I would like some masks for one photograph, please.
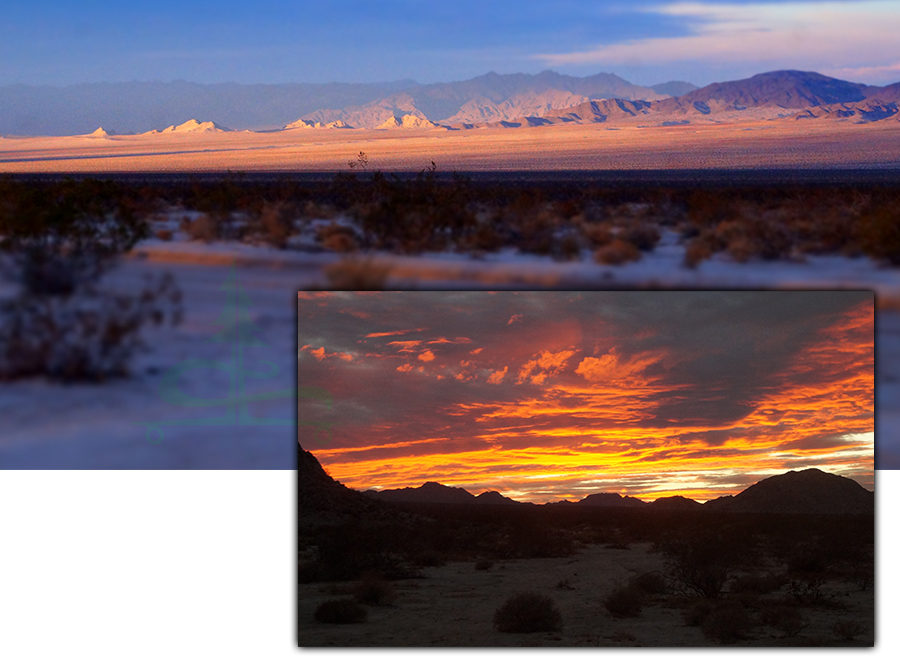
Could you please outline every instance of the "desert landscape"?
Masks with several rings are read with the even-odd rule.
[[[778,71],[692,90],[675,97],[620,80],[614,86],[605,80],[613,75],[582,78],[564,77],[549,71],[537,76],[490,75],[465,82],[419,87],[358,106],[313,111],[305,118],[283,121],[280,127],[234,131],[212,119],[182,119],[170,126],[117,135],[102,126],[80,135],[34,137],[0,136],[0,171],[12,173],[93,173],[189,171],[341,171],[362,151],[368,158],[370,170],[416,172],[434,163],[447,171],[505,171],[729,169],[776,168],[897,168],[900,164],[900,89],[896,84],[880,87],[855,84],[812,72]],[[111,114],[101,108],[95,112],[95,119]],[[448,117],[429,118],[425,111]],[[272,110],[270,120],[285,111]],[[220,105],[223,116],[230,108]]]
[[[545,646],[549,647],[866,646],[874,645],[874,497],[856,483],[814,470],[790,473],[759,482],[760,489],[781,479],[794,491],[764,492],[738,512],[716,512],[682,497],[664,498],[639,510],[627,505],[637,501],[608,493],[612,500],[535,506],[484,495],[459,503],[460,490],[428,483],[380,506],[327,479],[312,455],[300,449],[300,548],[298,608],[299,644],[305,647],[454,647]],[[522,592],[544,598],[546,609],[531,613],[524,605],[508,631],[497,623],[502,604]],[[824,514],[829,489],[839,483],[854,488],[849,498],[858,498],[857,514]],[[785,501],[806,495],[824,506],[801,513]],[[325,603],[343,603],[330,618]],[[844,494],[845,511],[855,508]],[[734,499],[754,494],[754,486]],[[758,513],[768,505],[778,513]]]
[[[301,646],[831,646],[874,644],[874,486],[871,387],[871,295],[864,292],[443,291],[409,292],[304,291],[298,294],[298,376],[301,413],[298,455],[299,642]]]

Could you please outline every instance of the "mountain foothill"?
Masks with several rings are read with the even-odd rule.
[[[408,81],[381,84],[298,84],[264,85],[168,83],[90,84],[61,87],[0,86],[0,133],[7,135],[86,135],[97,127],[122,129],[122,134],[214,132],[237,128],[261,131],[288,131],[364,129],[392,131],[465,130],[479,128],[508,128],[606,123],[666,126],[756,120],[800,122],[816,119],[865,124],[900,122],[900,82],[881,87],[855,83],[812,72],[784,70],[698,88],[679,80],[647,87],[635,85],[613,74],[601,73],[586,77],[574,77],[547,71],[536,75],[491,73],[465,81],[423,85]],[[71,113],[60,117],[58,109],[68,109]]]
[[[874,514],[874,494],[852,479],[812,468],[764,478],[735,495],[727,495],[701,503],[679,495],[663,497],[647,502],[634,497],[613,492],[592,493],[575,502],[564,500],[543,504],[549,506],[592,508],[641,509],[651,511],[688,511],[759,514]],[[533,503],[516,501],[496,491],[486,491],[476,496],[463,488],[447,486],[436,482],[427,482],[419,486],[394,489],[358,491],[347,488],[330,477],[311,453],[299,447],[298,470],[301,512],[307,514],[369,514],[378,509],[377,502],[420,504],[538,506]]]

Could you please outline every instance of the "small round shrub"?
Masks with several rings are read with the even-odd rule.
[[[361,580],[354,586],[354,592],[357,602],[377,606],[391,605],[395,599],[395,594],[393,586],[382,577],[379,573],[367,571],[362,575]]]
[[[478,560],[474,565],[475,570],[482,570],[480,571],[488,570],[493,567],[494,564],[493,561],[487,559]]]
[[[749,616],[743,605],[736,601],[722,601],[716,605],[701,624],[702,630],[707,637],[726,644],[738,641],[746,637],[752,624]]]
[[[643,605],[643,593],[637,588],[633,586],[622,586],[611,592],[604,601],[604,606],[611,615],[617,618],[625,618],[638,617],[642,611]]]
[[[640,259],[641,253],[637,247],[628,241],[617,238],[610,243],[597,249],[594,255],[595,261],[601,264],[612,265],[620,265]]]
[[[560,630],[562,623],[562,617],[551,598],[532,592],[526,592],[513,595],[495,612],[493,619],[494,628],[503,633],[515,633],[550,632]]]
[[[643,592],[648,594],[661,595],[667,593],[668,589],[665,576],[660,571],[655,571],[640,575],[631,580],[631,585]]]
[[[367,615],[366,610],[354,601],[349,599],[342,599],[323,602],[316,610],[314,616],[315,620],[322,623],[339,624],[344,624],[357,623],[365,621]]]

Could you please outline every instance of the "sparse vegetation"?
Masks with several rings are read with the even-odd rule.
[[[550,597],[531,592],[523,592],[511,596],[495,613],[493,619],[494,628],[500,632],[507,633],[520,633],[551,632],[559,630],[562,625],[562,616]]]
[[[314,616],[316,621],[323,623],[336,624],[346,624],[359,623],[365,621],[367,617],[367,613],[365,609],[352,599],[338,599],[324,602],[316,609]]]
[[[639,616],[643,608],[644,602],[644,595],[642,591],[632,584],[617,587],[603,601],[604,606],[611,615],[617,618],[629,618]]]

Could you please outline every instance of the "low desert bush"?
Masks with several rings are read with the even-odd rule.
[[[368,259],[363,259],[348,257],[326,267],[325,274],[331,288],[342,290],[382,290],[385,286],[387,280],[391,273],[391,266]]]
[[[346,624],[357,623],[365,621],[367,617],[367,613],[365,609],[352,599],[340,599],[323,602],[316,610],[314,614],[315,620],[322,623],[337,624]]]
[[[250,226],[251,230],[265,242],[277,248],[284,248],[293,231],[293,218],[291,209],[284,203],[266,203],[257,217]]]
[[[551,598],[532,592],[525,592],[512,595],[495,613],[493,619],[494,628],[500,632],[507,633],[515,633],[550,632],[559,630],[562,625],[562,617]]]
[[[752,621],[745,607],[739,602],[732,600],[724,600],[717,603],[701,623],[701,627],[705,635],[710,638],[726,644],[732,643],[747,637],[752,626]]]
[[[632,244],[640,251],[652,251],[660,240],[660,234],[657,226],[649,223],[635,223],[624,228],[618,235],[623,240]]]
[[[762,623],[772,627],[779,631],[788,637],[794,637],[800,633],[808,624],[808,620],[798,608],[781,604],[774,604],[766,606],[762,610]]]
[[[395,599],[395,592],[393,586],[387,581],[383,577],[380,573],[373,571],[367,571],[362,574],[360,581],[354,586],[354,595],[357,602],[370,605],[381,606],[389,605],[393,603]]]
[[[494,564],[492,560],[482,559],[477,561],[474,565],[475,570],[484,571],[491,569]]]
[[[327,250],[341,253],[345,253],[357,251],[359,247],[355,232],[352,228],[333,222],[318,229],[317,234],[317,238],[320,244]]]
[[[603,603],[605,608],[613,617],[622,618],[638,617],[641,613],[644,602],[644,595],[641,590],[631,585],[617,587],[605,598]]]
[[[841,639],[845,641],[852,641],[855,637],[864,633],[866,629],[864,625],[858,621],[852,620],[842,620],[835,623],[832,627],[832,631]]]
[[[192,240],[197,240],[207,242],[211,242],[217,239],[221,236],[221,225],[217,219],[207,214],[203,214],[193,219],[186,217],[181,222],[180,228],[190,236]]]
[[[708,599],[701,599],[690,604],[684,612],[683,618],[686,626],[700,626],[706,619],[713,610],[715,605],[715,601]]]
[[[155,234],[156,238],[162,241],[171,241],[173,238],[173,234],[171,230],[165,229],[157,230]]]
[[[24,293],[15,298],[0,302],[0,380],[39,376],[66,382],[85,381],[100,382],[113,377],[128,376],[131,357],[146,346],[141,333],[146,325],[178,324],[181,319],[181,295],[170,275],[166,275],[157,282],[150,280],[138,296],[101,291],[91,284],[68,295],[45,295]]]
[[[655,595],[662,595],[668,592],[667,582],[664,574],[658,571],[641,574],[630,581],[630,585],[645,593]]]
[[[616,238],[610,243],[597,249],[594,255],[595,261],[601,264],[610,265],[620,265],[640,259],[641,253],[637,247],[632,243],[622,239]]]

